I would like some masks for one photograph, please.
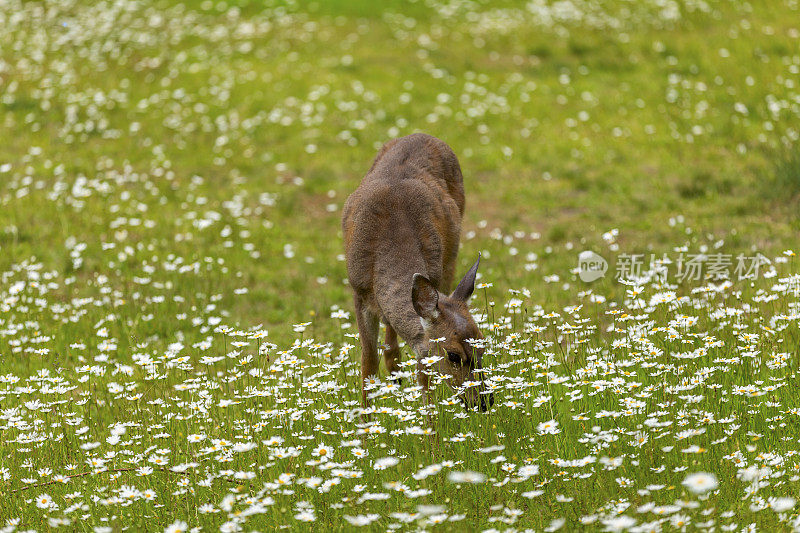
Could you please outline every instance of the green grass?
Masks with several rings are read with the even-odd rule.
[[[159,530],[178,520],[213,531],[229,521],[248,529],[352,529],[343,516],[379,515],[367,529],[542,529],[562,517],[566,528],[604,528],[616,513],[669,530],[682,514],[697,528],[753,523],[762,530],[789,529],[798,511],[770,511],[768,498],[797,495],[796,395],[798,330],[797,264],[798,212],[798,9],[794,2],[678,2],[568,2],[365,2],[204,2],[160,3],[18,2],[0,7],[0,219],[0,515],[21,529],[59,527]],[[358,345],[342,256],[340,209],[384,141],[419,130],[450,143],[461,163],[468,198],[458,270],[463,274],[480,251],[482,283],[471,305],[490,342],[488,380],[497,387],[498,404],[485,416],[419,400],[412,356],[404,389],[378,393],[372,427],[359,418]],[[702,252],[767,256],[755,281],[680,280],[672,263],[667,285],[650,280],[635,288],[613,279],[622,253],[677,257]],[[607,277],[588,285],[573,271],[582,250],[593,250],[610,261]],[[697,496],[681,484],[693,471],[714,473],[720,486]],[[745,468],[768,466],[773,476],[754,489]],[[450,470],[479,472],[480,483],[447,481]],[[334,458],[318,465],[312,452],[324,442]],[[538,424],[558,420],[561,434],[539,435]],[[373,460],[396,456],[398,465],[375,471]],[[306,524],[294,516],[311,507],[318,523]],[[515,472],[534,463],[540,471],[524,480]],[[57,507],[39,508],[35,499],[46,492]],[[665,291],[677,296],[669,305],[651,301]],[[680,325],[681,315],[698,317],[694,325]],[[367,456],[353,455],[354,440]],[[562,463],[592,456],[579,466]]]

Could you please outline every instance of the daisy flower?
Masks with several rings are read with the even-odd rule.
[[[717,488],[718,484],[717,478],[714,474],[703,472],[699,472],[697,473],[689,474],[682,483],[686,487],[692,492],[696,494],[702,494],[708,492]]]

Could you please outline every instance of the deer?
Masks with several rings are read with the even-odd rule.
[[[474,290],[480,255],[452,292],[448,293],[454,278],[465,205],[465,196],[461,167],[452,149],[444,141],[426,134],[417,133],[385,142],[361,183],[345,202],[342,215],[342,229],[349,286],[352,290],[361,347],[361,379],[362,407],[370,406],[365,382],[378,375],[379,359],[378,346],[380,321],[386,328],[383,357],[388,374],[393,377],[400,369],[401,357],[398,336],[413,350],[417,361],[417,380],[428,403],[432,370],[444,377],[466,408],[487,411],[494,403],[493,394],[486,394],[483,377],[483,337],[468,307],[468,301]]]

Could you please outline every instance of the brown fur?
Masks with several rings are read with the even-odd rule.
[[[385,364],[390,373],[399,369],[400,352],[397,343],[398,334],[414,350],[419,360],[430,354],[429,339],[445,337],[445,341],[439,345],[445,358],[434,367],[441,373],[451,377],[451,386],[458,387],[466,380],[474,380],[473,370],[481,367],[482,350],[470,348],[466,340],[483,338],[465,304],[473,288],[477,263],[451,296],[440,293],[449,290],[453,282],[465,200],[461,170],[456,156],[444,142],[426,134],[414,134],[387,142],[382,148],[360,185],[345,202],[342,221],[349,282],[353,291],[356,314],[362,346],[362,399],[366,407],[367,401],[363,380],[378,373],[378,328],[380,318],[386,323]],[[464,394],[465,401],[475,405],[480,399],[478,389],[473,387]],[[422,364],[418,362],[418,380],[427,392],[428,380]],[[446,351],[459,354],[462,360],[458,365],[449,361]]]

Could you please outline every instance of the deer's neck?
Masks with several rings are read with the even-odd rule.
[[[428,276],[429,274],[422,259],[415,260],[408,257],[396,256],[386,258],[376,277],[375,295],[383,316],[388,323],[405,342],[418,354],[427,352],[427,338],[420,318],[414,309],[411,298],[413,276],[416,272]]]

